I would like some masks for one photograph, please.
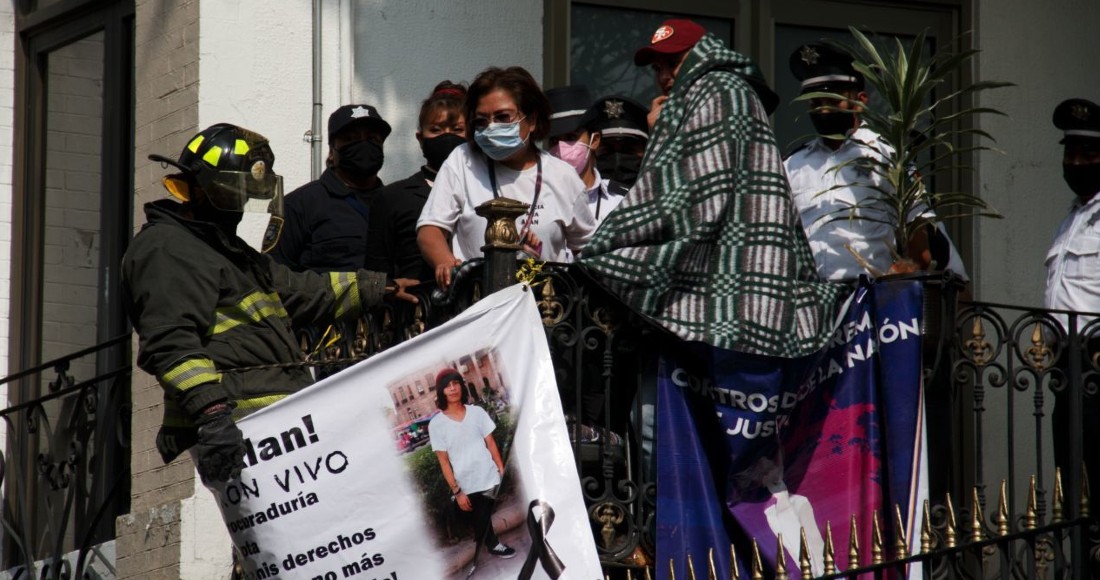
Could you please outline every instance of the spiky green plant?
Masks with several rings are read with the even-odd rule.
[[[941,51],[929,56],[924,53],[926,35],[923,31],[907,46],[895,38],[896,52],[892,57],[877,48],[871,39],[854,27],[849,27],[857,44],[833,43],[854,58],[854,66],[865,78],[866,84],[880,95],[882,104],[859,102],[836,93],[812,92],[801,95],[796,100],[823,98],[846,100],[862,107],[861,119],[865,126],[879,135],[890,150],[880,151],[883,157],[861,157],[833,168],[837,172],[849,164],[856,165],[863,175],[880,175],[883,185],[878,186],[870,180],[859,185],[871,188],[877,195],[837,211],[829,220],[862,219],[886,224],[894,230],[896,248],[900,258],[908,258],[909,241],[917,230],[929,223],[948,218],[978,216],[1001,217],[989,204],[974,194],[963,191],[928,191],[920,174],[947,168],[967,169],[962,163],[969,153],[996,149],[981,143],[995,141],[988,132],[970,125],[972,119],[983,114],[1005,115],[995,108],[968,106],[966,100],[979,92],[1013,85],[997,81],[979,81],[952,90],[951,80],[969,64],[978,50]],[[959,143],[969,138],[975,144],[963,146]],[[935,216],[929,217],[926,208],[934,210]]]

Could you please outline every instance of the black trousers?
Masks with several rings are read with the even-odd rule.
[[[500,542],[493,529],[492,522],[492,516],[495,500],[485,495],[485,492],[478,492],[467,495],[472,505],[472,513],[475,541],[480,540],[482,544],[488,548],[493,548]]]

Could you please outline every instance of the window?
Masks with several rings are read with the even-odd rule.
[[[132,232],[133,122],[133,1],[87,3],[81,0],[23,0],[17,3],[17,71],[13,190],[13,294],[11,302],[11,334],[22,338],[11,343],[10,369],[15,372],[123,337],[129,329],[121,301],[118,265]],[[9,461],[22,463],[6,483],[8,497],[24,497],[19,506],[5,506],[4,511],[31,541],[24,549],[4,551],[4,569],[25,553],[38,559],[60,547],[64,551],[113,538],[115,517],[129,511],[129,376],[95,386],[96,397],[74,407],[72,399],[45,401],[37,421],[50,423],[32,433],[16,423],[8,452]],[[76,381],[84,381],[130,365],[129,340],[68,368]],[[51,488],[40,477],[35,458],[56,462],[70,454],[70,443],[80,443],[73,467],[75,498],[65,502],[66,489]],[[12,393],[12,402],[29,402],[51,392],[46,379],[20,382]],[[73,409],[84,409],[85,417],[77,420]],[[55,527],[60,521],[71,522],[65,530]],[[25,484],[28,490],[12,491]]]

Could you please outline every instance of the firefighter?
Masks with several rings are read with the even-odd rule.
[[[384,274],[366,271],[332,273],[294,272],[251,247],[235,234],[245,211],[265,211],[272,214],[264,246],[272,246],[278,239],[282,193],[281,177],[273,172],[274,157],[266,137],[230,124],[216,124],[193,136],[176,160],[153,154],[149,158],[179,171],[162,179],[172,199],[145,204],[146,222],[123,258],[122,270],[127,311],[139,338],[138,366],[155,377],[164,389],[164,416],[156,446],[166,464],[188,449],[204,482],[225,481],[237,477],[243,467],[243,436],[234,421],[311,384],[314,379],[306,365],[276,365],[304,361],[290,324],[305,325],[359,315],[362,308],[378,304],[386,293],[414,303],[416,299],[405,291],[410,281],[398,280],[388,285]]]

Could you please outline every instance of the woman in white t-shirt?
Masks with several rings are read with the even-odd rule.
[[[459,509],[472,513],[475,542],[479,547],[482,543],[491,555],[509,559],[515,555],[515,550],[501,543],[493,530],[491,519],[494,500],[487,494],[499,485],[505,469],[503,460],[492,434],[496,426],[485,410],[475,405],[467,405],[467,388],[462,376],[454,369],[448,368],[438,372],[435,383],[438,409],[442,410],[429,421],[428,429],[431,446],[440,464],[443,476]]]
[[[544,261],[562,261],[571,251],[574,256],[581,251],[597,226],[588,204],[585,186],[570,165],[538,149],[534,142],[545,137],[549,129],[550,104],[531,75],[521,67],[498,68],[492,67],[479,74],[467,92],[466,119],[473,131],[467,131],[467,143],[456,148],[441,167],[417,224],[420,250],[435,270],[437,284],[443,287],[449,286],[451,269],[466,260],[482,256],[486,220],[474,213],[477,206],[496,197],[504,197],[530,204],[532,210],[517,219],[517,227],[526,251]]]

